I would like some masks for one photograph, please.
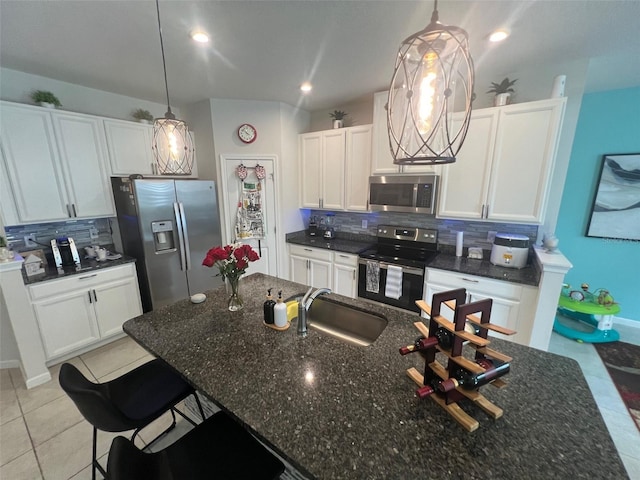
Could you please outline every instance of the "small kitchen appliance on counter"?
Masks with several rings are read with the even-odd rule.
[[[494,240],[490,258],[490,262],[494,265],[517,269],[525,267],[528,259],[530,238],[526,236],[517,234],[497,233]]]
[[[308,232],[309,236],[314,236],[312,237],[318,236],[318,232],[319,230],[318,225],[318,221],[317,216],[311,216],[309,222]]]
[[[55,264],[57,268],[74,267],[80,266],[80,259],[74,240],[70,237],[61,237],[51,240],[51,246],[54,258]]]

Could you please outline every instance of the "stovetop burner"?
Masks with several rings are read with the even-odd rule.
[[[401,227],[380,225],[378,229],[378,242],[376,246],[359,254],[360,258],[415,268],[422,268],[437,255],[437,230],[415,228],[417,227]]]

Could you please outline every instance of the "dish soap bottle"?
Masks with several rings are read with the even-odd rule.
[[[271,292],[271,288],[268,289],[267,299],[264,303],[264,322],[267,324],[274,324],[274,309],[276,302],[272,299]]]
[[[280,289],[278,296],[277,302],[274,308],[274,322],[276,327],[282,328],[287,326],[287,308],[282,299],[282,292]]]

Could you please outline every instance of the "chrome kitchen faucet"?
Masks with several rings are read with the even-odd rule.
[[[320,288],[312,293],[314,287],[310,287],[302,299],[298,304],[298,319],[297,334],[303,337],[306,337],[308,333],[307,330],[307,319],[306,317],[308,310],[316,297],[322,294],[327,294],[333,292],[328,288]]]

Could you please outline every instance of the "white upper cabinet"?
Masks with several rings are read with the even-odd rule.
[[[352,127],[347,131],[346,142],[345,190],[345,209],[351,211],[368,211],[368,206],[369,174],[371,166],[372,134],[372,129],[371,125],[357,127]]]
[[[299,135],[299,159],[301,167],[300,188],[300,208],[367,211],[368,183],[371,160],[371,125],[360,126],[307,133]]]
[[[155,165],[151,149],[152,141],[152,125],[111,119],[105,119],[104,124],[112,174],[127,176],[134,174],[155,175]]]
[[[71,216],[70,206],[65,187],[50,113],[46,109],[9,104],[3,102],[1,106],[2,112],[0,116],[0,134],[6,171],[13,196],[15,208],[3,209],[4,220],[7,225],[67,219]],[[17,218],[9,213],[11,209],[17,214]]]
[[[438,216],[444,218],[482,219],[515,223],[543,223],[544,215],[566,101],[565,97],[473,111],[467,137],[455,163],[447,165],[442,169]]]
[[[385,107],[388,100],[388,91],[374,93],[373,124],[372,159],[371,173],[375,175],[393,174],[402,173],[408,174],[429,173],[438,173],[440,167],[432,165],[397,165],[393,163],[393,158],[391,154],[387,122],[387,110]]]
[[[111,197],[106,166],[106,150],[101,121],[94,117],[78,114],[59,112],[36,107],[2,103],[2,113],[0,124],[5,168],[13,198],[13,205],[3,206],[3,216],[7,225],[62,220],[79,217],[92,218],[103,216],[113,216],[115,212]]]
[[[89,217],[114,216],[115,212],[107,168],[106,148],[101,120],[94,117],[62,113],[53,113],[52,116],[60,153],[60,159],[64,172],[73,213],[78,217]]]
[[[115,176],[129,176],[133,174],[139,174],[145,176],[160,176],[152,152],[153,126],[149,124],[113,119],[104,119],[104,126],[109,154],[111,174]],[[181,175],[176,177],[185,178],[197,178],[197,164],[195,158],[191,175]],[[190,131],[193,140],[193,133]]]

